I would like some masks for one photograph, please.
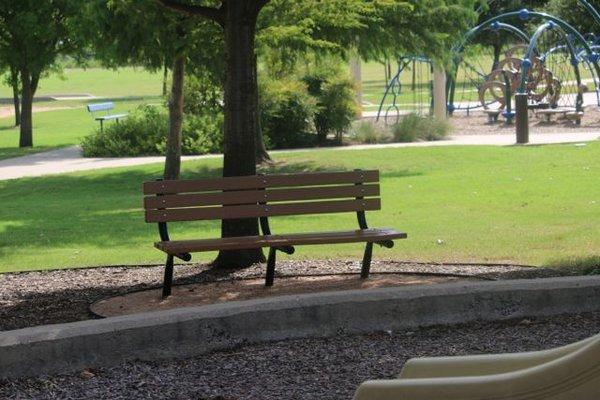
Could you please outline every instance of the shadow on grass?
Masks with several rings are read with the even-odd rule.
[[[55,249],[85,249],[140,248],[140,252],[151,250],[152,244],[158,237],[156,225],[145,223],[142,206],[142,182],[154,180],[162,175],[162,165],[152,165],[127,170],[94,172],[0,181],[0,233],[0,257],[5,257],[12,252],[25,250],[33,254],[37,254],[44,263],[40,268],[50,265],[65,265],[64,260],[48,258],[44,254]],[[198,237],[207,236],[196,233],[219,232],[220,221],[198,221],[170,225],[173,239],[184,236]],[[261,168],[262,173],[289,173],[334,170],[345,170],[338,166],[323,167],[311,162],[289,162]],[[221,177],[221,168],[191,162],[183,171],[181,179],[208,178]],[[384,177],[403,177],[415,174],[406,171],[384,173]],[[123,259],[123,265],[132,261]]]

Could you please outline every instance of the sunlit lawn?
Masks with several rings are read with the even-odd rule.
[[[155,96],[161,94],[162,88],[162,75],[158,73],[152,73],[140,68],[125,67],[117,70],[97,68],[80,69],[82,68],[65,69],[62,75],[53,74],[41,80],[36,96],[76,94],[89,94],[99,97]],[[0,98],[8,98],[12,96],[11,88],[3,84],[0,88]]]
[[[19,137],[19,129],[14,127],[12,117],[0,119],[0,159],[22,155],[80,143],[81,138],[91,133],[98,128],[98,123],[86,109],[84,105],[75,105],[71,104],[65,106],[74,108],[34,113],[34,148],[18,149]],[[160,102],[159,98],[148,97],[145,101],[140,99],[115,101],[115,113],[127,112],[145,102]],[[45,106],[63,107],[62,102],[46,103]]]
[[[600,142],[581,147],[571,145],[514,147],[441,147],[363,150],[327,150],[280,154],[275,157],[280,171],[344,170],[358,168],[377,168],[382,170],[383,211],[369,213],[368,218],[372,227],[391,227],[407,231],[410,239],[401,241],[392,250],[376,248],[375,258],[429,261],[476,261],[539,264],[574,256],[599,255],[600,237],[597,226],[600,215]],[[163,256],[151,245],[157,238],[156,226],[143,223],[141,182],[161,176],[161,164],[123,169],[109,169],[90,172],[0,182],[0,271],[6,271],[116,264],[161,263]],[[356,216],[349,214],[275,218],[271,225],[275,233],[356,228]],[[359,259],[363,246],[355,245],[300,247],[294,257],[319,259],[329,257]],[[219,233],[217,222],[181,223],[173,226],[173,238],[215,238]],[[184,178],[220,175],[220,159],[188,161],[184,165]],[[197,254],[193,260],[209,260],[215,253]]]

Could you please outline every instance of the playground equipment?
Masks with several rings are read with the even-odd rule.
[[[548,14],[524,9],[503,14],[490,19],[471,29],[454,47],[454,67],[447,75],[447,112],[451,115],[457,112],[464,112],[468,115],[475,110],[483,110],[491,122],[497,121],[500,115],[510,124],[516,116],[513,105],[517,94],[525,94],[527,98],[527,109],[532,110],[541,118],[549,121],[552,116],[561,116],[579,124],[583,116],[585,103],[600,105],[600,70],[599,66],[600,38],[593,34],[583,35],[563,20]],[[431,107],[434,103],[431,80],[431,61],[425,57],[402,57],[398,63],[398,70],[387,86],[376,119],[384,118],[387,123],[395,123],[402,113],[414,112],[431,115]],[[538,21],[542,24],[530,35],[511,23],[519,19],[530,23]],[[578,0],[595,21],[600,25],[600,13],[586,0]],[[422,68],[417,65],[427,65],[428,75],[423,79]],[[407,102],[412,94],[413,102]]]
[[[433,101],[433,69],[431,60],[422,56],[408,56],[399,58],[397,72],[391,79],[387,86],[382,100],[379,107],[376,119],[378,122],[382,118],[386,124],[392,124],[397,122],[402,114],[415,113],[422,115],[429,115],[432,113]]]
[[[398,379],[367,381],[360,386],[355,395],[354,400],[428,400],[432,399],[447,400],[480,399],[527,400],[567,400],[574,399],[587,400],[598,399],[600,395],[600,334],[596,336],[562,347],[536,352],[415,359],[408,360]]]
[[[448,109],[450,113],[460,110],[469,111],[480,108],[489,115],[491,121],[495,121],[500,113],[511,123],[514,116],[513,110],[505,110],[510,104],[511,98],[517,93],[528,94],[528,107],[547,120],[553,115],[562,115],[578,123],[583,115],[584,94],[592,85],[596,90],[596,103],[598,99],[598,57],[588,40],[567,23],[551,15],[525,10],[521,10],[500,15],[481,24],[468,32],[462,44],[456,48],[456,69],[449,86],[449,98]],[[481,51],[475,53],[479,59],[487,59],[492,65],[491,71],[487,72],[485,67],[474,68],[468,61],[469,47],[478,46],[476,36],[495,31],[497,36],[501,30],[508,32],[523,42],[508,41],[509,48],[500,52],[503,56],[486,57]],[[536,17],[544,21],[530,38],[517,28],[502,21],[514,19],[516,17],[526,21]],[[472,102],[472,90],[477,90],[478,102]],[[475,78],[468,74],[469,70],[473,71]]]

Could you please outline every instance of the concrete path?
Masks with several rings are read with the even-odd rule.
[[[164,162],[164,157],[102,158],[83,158],[79,147],[75,146],[56,150],[3,160],[0,161],[0,180],[4,180],[81,171],[159,163]],[[506,146],[515,144],[515,136],[511,134],[503,134],[491,135],[461,135],[453,136],[448,140],[431,142],[399,143],[372,145],[360,145],[330,148],[318,148],[278,151],[273,151],[272,154],[281,153],[332,150],[338,151],[345,150],[356,150],[380,148],[421,147],[460,145],[483,145]],[[530,135],[530,145],[589,142],[600,138],[600,132],[596,131],[576,132],[553,134],[547,133]],[[221,155],[204,155],[200,156],[185,156],[182,160],[204,159],[221,157]]]

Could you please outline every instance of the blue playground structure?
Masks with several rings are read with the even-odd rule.
[[[527,94],[529,109],[547,120],[553,115],[560,115],[579,124],[584,112],[584,106],[594,104],[600,107],[600,36],[590,33],[583,35],[566,22],[550,14],[524,9],[505,13],[489,19],[468,31],[453,48],[454,69],[447,72],[447,110],[450,115],[459,112],[469,114],[476,109],[488,114],[490,122],[497,121],[500,115],[509,123],[513,121],[512,98],[517,93]],[[416,74],[424,69],[418,65],[428,65],[427,71],[431,71],[431,60],[421,56],[400,57],[397,72],[388,83],[378,111],[377,119],[383,119],[387,123],[394,123],[405,113],[431,114],[433,99],[431,87],[431,72],[426,76]],[[587,0],[578,1],[600,28],[600,14]],[[539,21],[537,28],[527,32],[513,24],[517,19],[534,26]],[[412,90],[414,101],[406,103]],[[407,79],[407,73],[412,74],[412,79]]]

